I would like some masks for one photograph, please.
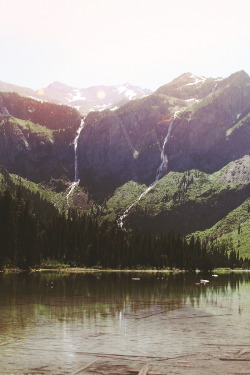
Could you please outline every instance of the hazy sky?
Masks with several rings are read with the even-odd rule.
[[[0,67],[0,80],[36,89],[47,85],[54,81],[58,81],[81,88],[99,84],[117,84],[127,82],[154,89],[168,82],[184,72],[214,77],[225,76],[242,69],[250,74],[250,29],[249,24],[250,0],[91,0],[0,0],[0,48],[1,52]]]

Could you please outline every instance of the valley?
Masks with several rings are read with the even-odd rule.
[[[225,241],[243,257],[249,256],[250,216],[249,207],[250,183],[250,78],[243,70],[224,79],[199,77],[187,72],[152,93],[141,92],[142,97],[126,93],[128,99],[125,104],[122,99],[114,103],[112,108],[96,111],[88,109],[80,113],[76,107],[56,104],[31,98],[30,92],[19,90],[19,94],[6,92],[16,88],[6,86],[0,94],[0,162],[2,166],[2,190],[6,186],[15,193],[15,178],[24,191],[35,190],[59,212],[70,209],[77,209],[81,214],[93,215],[101,223],[118,224],[125,232],[136,228],[142,232],[149,231],[154,237],[173,230],[189,238],[193,235],[205,241]],[[47,94],[54,92],[54,96],[68,92],[76,94],[74,100],[81,100],[80,95],[65,85],[57,84],[51,86]],[[133,89],[126,86],[117,90],[121,94]],[[109,95],[106,88],[102,86],[103,97]],[[97,95],[97,91],[93,91],[92,100]],[[31,194],[29,199],[34,200]]]

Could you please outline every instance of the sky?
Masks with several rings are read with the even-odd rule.
[[[0,66],[0,80],[6,82],[35,89],[47,86],[54,81],[59,81],[74,87],[83,88],[96,85],[114,85],[128,82],[146,88],[155,89],[186,72],[209,77],[224,77],[242,69],[250,74],[250,37],[249,22],[250,0],[96,0],[0,0],[0,49],[1,53]]]

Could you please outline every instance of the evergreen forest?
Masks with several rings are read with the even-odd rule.
[[[156,235],[136,230],[124,231],[115,224],[106,221],[100,222],[90,214],[83,214],[73,209],[68,209],[61,212],[54,210],[36,193],[36,211],[32,205],[32,200],[24,198],[20,187],[14,194],[7,189],[0,194],[0,268],[16,267],[23,269],[37,268],[46,262],[82,267],[89,267],[119,269],[138,269],[151,268],[155,269],[174,268],[189,270],[199,269],[204,270],[211,270],[217,267],[250,267],[250,262],[248,258],[242,259],[230,243],[214,241],[202,241],[197,237],[192,237],[188,240],[179,234],[172,231]],[[46,215],[40,213],[49,209],[51,213],[50,218]]]

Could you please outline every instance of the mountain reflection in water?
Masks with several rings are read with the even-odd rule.
[[[39,272],[30,274],[0,274],[0,299],[1,318],[0,323],[1,335],[0,342],[1,350],[0,355],[1,371],[27,371],[45,363],[53,363],[49,373],[57,373],[61,363],[68,358],[68,369],[72,360],[77,361],[76,354],[80,352],[149,355],[155,356],[178,355],[201,349],[204,342],[210,344],[227,339],[234,340],[243,345],[249,341],[250,318],[248,313],[250,305],[250,272],[220,274],[217,278],[207,275],[180,273],[108,273],[104,272],[86,273],[73,273]],[[206,285],[196,284],[201,278],[210,279]],[[67,365],[61,373],[67,374]],[[56,359],[51,355],[56,353]],[[40,358],[43,351],[43,360]]]

